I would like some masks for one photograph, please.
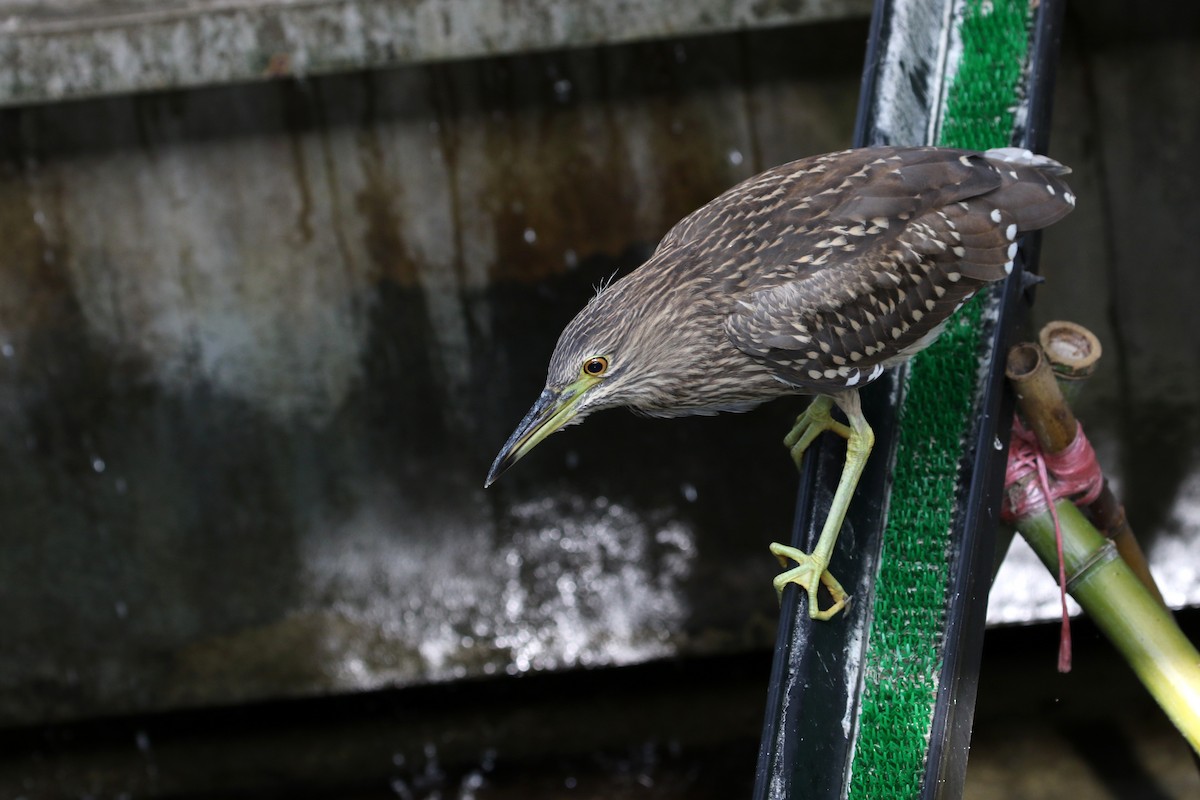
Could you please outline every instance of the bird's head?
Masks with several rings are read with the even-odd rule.
[[[632,282],[625,280],[601,290],[562,332],[551,358],[545,387],[535,403],[506,442],[491,467],[485,485],[489,485],[549,435],[569,425],[577,424],[594,411],[623,406],[652,413],[654,406],[668,401],[664,395],[672,381],[661,373],[665,363],[662,351],[671,337],[662,323],[663,306],[647,300],[641,291],[630,291]],[[633,302],[636,295],[642,302]]]

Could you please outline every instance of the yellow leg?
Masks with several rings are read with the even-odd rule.
[[[774,584],[779,595],[788,583],[795,583],[804,588],[808,596],[810,617],[817,619],[829,619],[844,607],[849,598],[840,583],[827,571],[833,550],[852,496],[874,443],[873,432],[862,413],[857,391],[849,391],[830,397],[818,396],[797,420],[796,424],[785,440],[798,467],[806,449],[819,434],[827,430],[847,438],[847,455],[840,479],[824,525],[816,546],[811,554],[777,543],[771,543],[770,550],[786,566],[789,559],[798,565],[775,577]],[[820,609],[817,589],[824,584],[834,603],[828,608]],[[830,408],[835,402],[846,415],[850,425],[839,424],[830,417]]]

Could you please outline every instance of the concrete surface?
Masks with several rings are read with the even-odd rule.
[[[868,16],[871,0],[672,0],[656,2],[585,0],[207,0],[0,0],[0,107],[153,90],[189,88],[284,77],[306,77],[350,70],[387,68],[401,64],[462,59],[756,29]]]
[[[0,718],[10,723],[216,704],[731,650],[771,641],[775,605],[765,544],[790,530],[796,472],[779,440],[799,406],[785,403],[744,417],[649,422],[614,412],[549,442],[487,493],[481,482],[496,451],[541,389],[547,357],[562,326],[614,270],[633,268],[672,222],[744,176],[793,156],[833,149],[850,138],[863,37],[857,22],[318,78],[4,110],[0,162],[0,459],[1,615],[10,621],[0,662]]]

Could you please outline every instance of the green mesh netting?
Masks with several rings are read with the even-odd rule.
[[[982,293],[953,318],[941,338],[911,363],[899,421],[898,446],[872,624],[865,660],[865,679],[859,731],[852,767],[849,797],[856,800],[917,798],[923,778],[942,659],[941,638],[945,618],[952,551],[951,533],[958,489],[958,467],[977,391],[979,353],[984,344],[981,321],[986,298]],[[1029,0],[967,0],[961,22],[962,56],[946,102],[939,145],[980,149],[1010,145],[1015,112],[1027,63]]]

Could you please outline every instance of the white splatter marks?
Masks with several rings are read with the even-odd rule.
[[[997,224],[1001,222],[1002,217],[1001,213],[999,209],[993,209],[989,216],[991,220]]]
[[[1007,238],[1011,241],[1015,239],[1015,236],[1017,232],[1017,226],[1014,224],[1010,224],[1006,229],[1005,233]]]

